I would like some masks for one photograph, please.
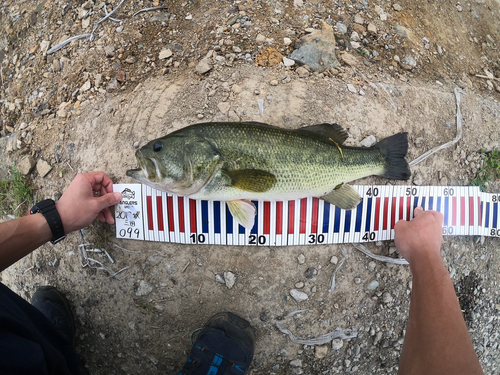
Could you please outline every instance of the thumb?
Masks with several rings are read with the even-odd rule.
[[[108,193],[104,195],[97,198],[97,200],[99,204],[102,209],[112,206],[118,203],[119,203],[122,198],[122,194],[118,192],[113,192],[115,193]]]
[[[422,207],[420,206],[416,207],[415,206],[414,213],[414,218],[415,218],[419,215],[424,212]]]

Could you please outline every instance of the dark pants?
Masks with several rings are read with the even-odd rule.
[[[54,327],[52,323],[38,310],[22,298],[0,283],[0,374],[81,374],[80,365],[74,346],[66,341]]]

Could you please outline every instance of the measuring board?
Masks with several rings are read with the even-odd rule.
[[[415,206],[420,206],[427,210],[436,210],[444,214],[443,235],[479,235],[500,237],[498,204],[500,200],[500,194],[482,193],[478,187],[444,186],[364,185],[353,186],[363,199],[355,209],[343,210],[318,198],[309,198],[279,202],[254,201],[257,211],[254,228],[247,230],[234,220],[225,202],[194,200],[160,191],[145,185],[137,184],[114,184],[114,191],[122,193],[123,199],[117,206],[115,212],[117,238],[190,244],[249,245],[272,246],[353,243],[394,239],[394,225],[398,220],[411,220]]]

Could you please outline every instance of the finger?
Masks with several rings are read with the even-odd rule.
[[[98,213],[98,217],[101,222],[106,222],[106,219],[103,212],[102,211]]]
[[[424,212],[422,207],[419,206],[415,208],[414,211],[414,218],[415,218],[420,215],[420,214]]]
[[[441,225],[443,224],[444,218],[443,214],[437,211],[430,211],[432,215],[433,215],[435,220]]]
[[[99,197],[96,198],[97,202],[99,203],[99,207],[102,209],[112,206],[113,206],[118,203],[119,203],[122,198],[122,197],[121,193],[117,192],[113,193],[108,193]]]
[[[105,219],[105,222],[109,223],[107,224],[112,224],[114,223],[114,219],[112,214],[109,208],[106,208],[101,211]]]
[[[91,172],[86,174],[88,178],[92,179],[92,186],[96,186],[99,185],[99,189],[102,185],[103,186],[105,187],[107,192],[111,192],[112,190],[112,180],[103,172]],[[108,189],[111,188],[111,190]]]

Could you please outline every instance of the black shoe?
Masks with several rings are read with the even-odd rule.
[[[235,314],[230,312],[223,312],[215,315],[207,322],[194,344],[192,348],[188,359],[180,373],[177,375],[205,375],[209,374],[226,375],[242,375],[246,373],[253,358],[254,350],[254,331],[249,322]]]
[[[75,324],[73,315],[68,301],[64,295],[54,287],[50,286],[42,286],[44,287],[39,287],[32,297],[31,304],[43,313],[54,325],[57,331],[61,333],[68,342],[74,345],[75,339]]]

